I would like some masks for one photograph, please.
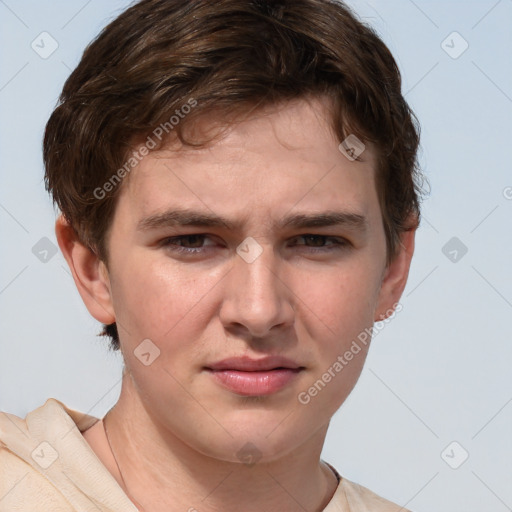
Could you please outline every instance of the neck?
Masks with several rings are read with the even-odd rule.
[[[322,511],[330,500],[336,489],[338,483],[334,473],[319,459],[327,427],[318,432],[300,448],[285,456],[267,463],[246,464],[223,461],[203,454],[182,442],[170,432],[163,429],[150,419],[141,403],[134,399],[134,393],[122,393],[119,401],[104,419],[111,454],[118,467],[112,472],[112,464],[107,466],[132,502],[143,512],[177,511],[202,512],[241,510],[248,512],[282,510],[293,512]]]

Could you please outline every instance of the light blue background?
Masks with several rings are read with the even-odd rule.
[[[423,223],[417,235],[417,250],[403,300],[403,311],[376,337],[358,385],[331,423],[324,455],[344,476],[418,512],[503,512],[512,509],[512,388],[511,384],[512,242],[512,183],[511,160],[512,132],[512,0],[447,1],[421,0],[353,0],[348,3],[379,32],[395,56],[403,73],[403,91],[422,124],[421,164],[431,184],[431,197],[425,202]],[[31,249],[44,236],[56,243],[53,228],[55,214],[44,189],[41,147],[43,128],[65,80],[88,42],[129,3],[125,1],[73,0],[42,2],[31,0],[0,0],[0,173],[0,234],[2,242],[0,277],[1,356],[0,361],[0,409],[23,416],[52,396],[83,412],[101,417],[116,401],[120,387],[120,357],[106,351],[104,339],[95,336],[100,328],[84,307],[61,254],[42,264]],[[467,461],[457,469],[450,468],[439,454],[454,440],[470,453]],[[41,59],[30,44],[42,31],[48,31],[60,46],[48,59]],[[454,60],[440,45],[455,30],[469,43],[468,50]],[[442,247],[455,236],[469,249],[455,264],[443,254]],[[455,53],[462,43],[452,36],[447,42]]]

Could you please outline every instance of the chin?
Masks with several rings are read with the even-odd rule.
[[[202,454],[220,460],[231,463],[242,463],[248,465],[252,465],[256,463],[270,463],[286,456],[295,450],[315,433],[318,427],[306,424],[302,424],[301,428],[297,428],[297,417],[294,422],[285,421],[288,413],[277,414],[275,410],[267,415],[261,409],[249,412],[245,412],[244,416],[238,414],[236,420],[224,421],[223,425],[225,429],[222,435],[216,435],[190,443]]]

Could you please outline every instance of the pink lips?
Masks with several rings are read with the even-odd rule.
[[[261,396],[273,394],[282,389],[294,379],[304,368],[289,359],[276,356],[271,356],[260,359],[254,359],[247,357],[229,358],[207,366],[206,370],[211,373],[215,380],[225,388],[237,394],[245,396]]]

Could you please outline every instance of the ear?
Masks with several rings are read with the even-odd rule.
[[[414,249],[416,228],[401,233],[399,247],[394,259],[388,264],[384,272],[375,315],[374,321],[381,321],[392,314],[401,296],[406,285]]]
[[[110,282],[107,268],[95,253],[81,243],[75,231],[61,214],[57,220],[55,226],[56,237],[60,248],[70,268],[75,283],[83,301],[91,315],[100,322],[108,325],[116,321],[111,296]]]

